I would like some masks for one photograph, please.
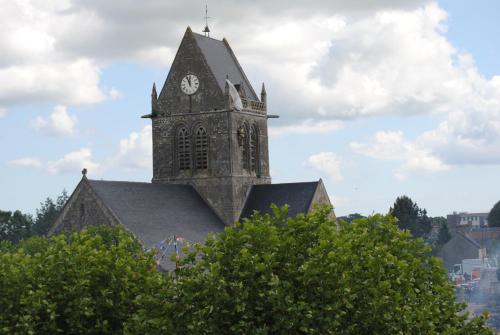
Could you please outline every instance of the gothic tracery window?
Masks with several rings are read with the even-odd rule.
[[[254,126],[252,126],[250,131],[249,144],[250,163],[250,167],[252,172],[257,172],[258,174],[259,162],[259,152],[258,133],[258,129]]]
[[[186,128],[183,127],[179,129],[177,136],[177,149],[179,166],[179,170],[183,171],[184,170],[189,170],[191,167],[191,146],[189,134]]]
[[[248,126],[247,124],[243,124],[240,129],[241,129],[239,136],[241,137],[240,142],[241,147],[242,145],[242,161],[243,169],[249,171],[250,171],[249,154],[249,131]]]
[[[199,170],[208,169],[208,139],[206,130],[202,127],[197,127],[195,134],[195,155],[196,169]]]

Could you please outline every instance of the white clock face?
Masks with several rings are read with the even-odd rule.
[[[180,85],[182,92],[188,95],[192,95],[193,94],[198,90],[199,86],[199,80],[195,75],[189,74],[188,73],[181,81],[181,85]]]

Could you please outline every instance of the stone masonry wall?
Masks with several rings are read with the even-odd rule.
[[[64,230],[79,230],[88,225],[112,225],[116,224],[114,219],[99,203],[87,183],[82,182],[75,191],[73,197],[68,202],[57,222],[50,234],[57,234]]]

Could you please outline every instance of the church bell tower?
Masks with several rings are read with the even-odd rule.
[[[257,184],[269,184],[271,180],[269,171],[266,93],[264,85],[259,99],[226,40],[219,40],[193,33],[188,26],[163,87],[158,97],[154,84],[152,92],[152,110],[150,116],[153,127],[153,183],[191,184],[223,220],[227,224],[231,224],[238,219],[251,186]]]

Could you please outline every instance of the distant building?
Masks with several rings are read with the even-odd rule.
[[[226,39],[218,40],[192,32],[188,26],[159,96],[153,84],[151,99],[151,114],[143,116],[152,120],[153,166],[153,177],[151,183],[92,180],[86,178],[86,172],[51,229],[50,235],[68,229],[80,229],[88,225],[103,224],[113,225],[122,224],[138,238],[146,248],[154,247],[158,241],[177,235],[194,242],[203,242],[209,232],[217,233],[223,230],[225,226],[243,218],[251,216],[255,210],[267,213],[271,204],[282,205],[289,204],[289,216],[309,212],[315,204],[331,204],[322,181],[280,184],[271,184],[268,148],[268,119],[273,116],[267,114],[267,94],[263,84],[259,97],[255,92]]]
[[[447,221],[449,230],[452,234],[458,230],[461,230],[473,227],[488,227],[488,213],[477,213],[459,212],[455,212],[452,214],[447,215]]]
[[[456,264],[461,263],[463,259],[476,259],[483,255],[483,252],[480,244],[469,236],[458,231],[441,249],[439,255],[443,260],[444,265],[446,269],[451,270],[453,269],[453,265]]]
[[[500,239],[500,227],[488,227],[488,213],[479,213],[455,212],[447,216],[448,227],[452,237],[442,248],[439,255],[443,260],[444,264],[447,269],[451,270],[454,264],[460,263],[464,259],[473,259],[487,257],[496,247],[495,243]]]

